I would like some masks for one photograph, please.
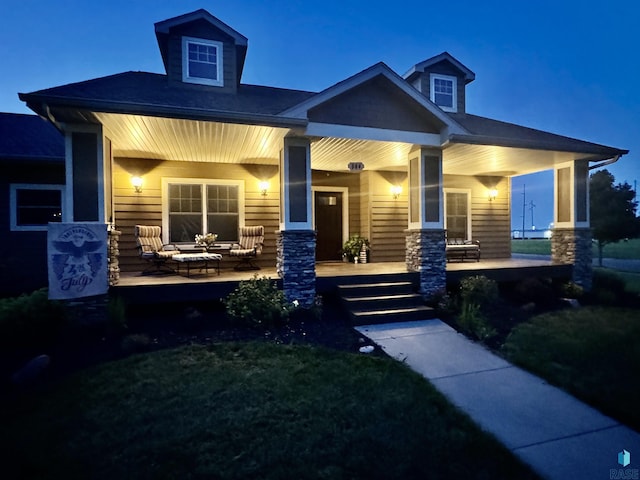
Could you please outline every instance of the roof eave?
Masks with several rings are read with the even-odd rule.
[[[628,154],[630,150],[619,149],[602,145],[592,144],[586,144],[582,146],[570,148],[557,143],[499,137],[478,135],[472,135],[450,134],[448,140],[449,144],[459,143],[460,144],[477,145],[496,146],[539,150],[568,152],[596,156],[588,159],[591,161],[599,161],[622,155]]]
[[[226,111],[196,108],[141,104],[126,102],[89,100],[85,99],[27,94],[19,94],[19,98],[27,104],[36,114],[43,114],[45,106],[51,108],[72,109],[106,113],[140,115],[191,120],[226,122],[287,128],[305,127],[308,123],[306,119],[294,118],[286,116],[255,113]]]

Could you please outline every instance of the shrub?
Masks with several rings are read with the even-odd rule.
[[[292,306],[286,299],[283,292],[278,289],[275,282],[267,277],[259,278],[257,274],[251,280],[241,281],[238,287],[226,298],[225,305],[227,314],[233,322],[266,329],[281,326],[287,323]]]
[[[524,304],[529,303],[533,303],[537,305],[549,305],[554,303],[557,297],[557,295],[553,287],[552,282],[549,278],[527,277],[518,282],[515,287],[516,296],[518,301]]]
[[[57,301],[48,300],[48,290],[44,288],[29,294],[25,294],[15,297],[0,299],[0,344],[8,348],[31,346],[42,346],[50,344],[55,338],[65,324],[67,319],[66,311],[63,304]]]
[[[458,319],[459,326],[468,334],[477,339],[482,341],[491,338],[497,334],[496,330],[491,326],[485,315],[485,311],[498,301],[498,287],[496,282],[484,276],[473,276],[462,279],[460,292],[461,302],[461,310]]]
[[[498,298],[498,287],[496,282],[482,275],[464,278],[461,282],[461,289],[460,293],[463,304],[466,303],[479,305],[481,308],[493,304]]]
[[[564,297],[570,298],[579,299],[583,296],[584,292],[583,287],[573,282],[567,282],[561,286],[561,290]]]
[[[464,303],[458,319],[458,323],[463,330],[475,338],[481,341],[494,337],[497,333],[495,329],[491,326],[482,312],[479,305],[471,303]]]
[[[594,303],[606,305],[616,305],[624,301],[626,294],[626,287],[624,279],[614,273],[604,270],[598,269],[593,272],[592,295],[591,293],[590,298]]]

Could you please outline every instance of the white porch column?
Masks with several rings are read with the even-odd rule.
[[[556,264],[573,264],[573,281],[590,291],[592,280],[592,263],[591,234],[589,214],[589,169],[587,160],[575,160],[555,167],[554,176],[554,226],[551,239],[552,262]]]
[[[409,222],[406,239],[406,263],[408,271],[416,271],[420,273],[420,292],[426,298],[431,297],[446,287],[446,250],[444,224],[442,153],[440,149],[422,147],[413,151],[409,155]]]
[[[277,237],[277,271],[282,279],[284,293],[289,301],[297,300],[302,307],[309,308],[314,304],[316,292],[315,283],[315,232],[312,226],[312,205],[310,144],[308,138],[286,137],[280,159],[280,186],[281,190],[280,227]]]

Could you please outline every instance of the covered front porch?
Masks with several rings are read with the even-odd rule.
[[[118,285],[112,288],[113,293],[121,297],[130,304],[142,304],[163,302],[208,301],[223,298],[236,288],[240,281],[251,279],[256,274],[260,277],[266,276],[281,283],[275,268],[264,268],[258,271],[239,272],[229,268],[223,268],[219,275],[211,270],[208,274],[196,272],[189,277],[173,274],[142,275],[138,272],[122,272]],[[448,262],[446,268],[447,284],[456,284],[466,276],[483,275],[500,282],[509,282],[528,277],[543,277],[571,280],[572,265],[553,265],[550,260],[505,258],[499,259],[483,260],[479,262]],[[316,266],[316,288],[318,295],[334,293],[338,285],[361,283],[371,279],[378,281],[411,281],[419,289],[419,272],[408,272],[404,262],[385,262],[361,264],[356,265],[342,262],[318,262]]]

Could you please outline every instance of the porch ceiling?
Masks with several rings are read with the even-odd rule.
[[[103,113],[95,113],[96,118],[103,124],[107,136],[112,140],[113,154],[117,157],[224,163],[268,164],[277,165],[284,138],[290,131],[286,128],[199,121],[146,116]],[[556,164],[579,158],[586,158],[572,153],[469,144],[451,144],[444,149],[444,174],[511,176],[549,169]],[[366,170],[406,170],[408,154],[414,146],[408,143],[324,137],[312,138],[311,155],[313,169],[335,171],[346,171],[349,162],[363,162]]]

